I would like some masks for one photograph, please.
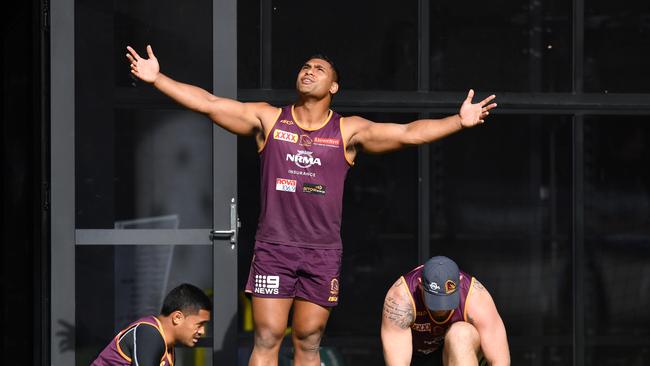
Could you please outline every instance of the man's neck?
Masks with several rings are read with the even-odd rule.
[[[162,315],[157,315],[156,317],[160,322],[162,326],[163,333],[165,342],[169,348],[173,348],[175,345],[175,340],[173,336],[173,331],[174,331],[171,317],[169,317]]]
[[[301,125],[306,128],[317,128],[323,123],[329,114],[330,104],[330,98],[326,98],[320,100],[306,99],[302,99],[297,102],[294,107],[294,112]]]

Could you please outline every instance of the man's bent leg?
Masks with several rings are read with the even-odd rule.
[[[319,348],[321,339],[325,329],[330,312],[330,308],[315,304],[303,299],[296,298],[294,304],[294,310],[292,324],[292,337],[294,348],[294,366],[320,366],[320,359]]]
[[[279,349],[287,326],[288,316],[293,300],[292,298],[264,298],[253,296],[252,301],[254,328],[254,346],[252,354],[249,361],[249,366],[277,366]]]
[[[445,336],[443,354],[443,364],[446,366],[474,366],[478,365],[478,361],[477,356],[480,351],[480,337],[476,328],[472,325],[466,322],[455,322],[446,333]]]

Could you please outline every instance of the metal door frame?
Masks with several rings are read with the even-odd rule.
[[[50,136],[51,191],[50,326],[49,337],[51,365],[74,365],[76,351],[73,343],[72,352],[60,350],[58,333],[67,331],[60,320],[75,325],[75,286],[75,245],[166,244],[213,245],[213,268],[219,268],[219,272],[213,270],[214,301],[212,340],[214,364],[237,364],[237,328],[235,322],[237,311],[237,247],[228,239],[209,240],[209,229],[172,231],[140,230],[119,231],[113,230],[77,230],[75,224],[75,6],[74,0],[52,0],[50,7],[50,86],[51,129]],[[216,95],[233,98],[237,96],[237,5],[236,0],[213,0],[213,88]],[[213,207],[213,227],[220,230],[229,229],[232,215],[230,206],[236,205],[237,190],[236,137],[213,125],[213,197],[223,196],[232,197],[232,202],[219,202],[215,199]],[[231,162],[216,169],[218,158],[228,157]],[[218,180],[223,176],[235,178],[227,180],[227,184],[217,185]],[[233,273],[234,277],[224,276],[227,272]]]

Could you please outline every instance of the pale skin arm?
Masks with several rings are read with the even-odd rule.
[[[279,110],[266,103],[244,103],[230,99],[216,96],[199,87],[176,81],[161,73],[159,63],[153,52],[151,46],[147,46],[147,58],[141,57],[132,47],[128,46],[126,56],[130,63],[131,73],[140,79],[152,85],[181,105],[185,107],[208,116],[217,124],[223,128],[238,135],[256,135],[258,143],[265,138],[263,131],[268,130]]]
[[[409,299],[406,286],[400,278],[389,290],[386,295],[382,314],[381,335],[384,357],[387,366],[406,366],[410,365],[412,354],[412,338],[410,326],[415,319],[415,312],[411,300]]]
[[[467,304],[467,321],[473,325],[478,331],[480,337],[481,349],[490,366],[510,366],[510,358],[509,349],[505,326],[496,308],[496,306],[490,294],[482,285],[479,281],[475,279],[473,285],[471,296]]]
[[[370,121],[361,117],[355,116],[345,118],[346,130],[348,137],[348,154],[354,158],[358,149],[370,153],[382,153],[400,149],[407,147],[429,143],[468,127],[472,127],[483,122],[488,115],[490,110],[496,107],[497,103],[490,103],[496,96],[491,95],[478,103],[472,103],[474,91],[470,90],[460,109],[458,114],[440,119],[431,119],[417,120],[407,124],[385,123],[378,123]]]

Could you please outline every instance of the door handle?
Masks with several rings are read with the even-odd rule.
[[[234,247],[237,242],[238,230],[241,226],[237,213],[237,206],[234,198],[231,198],[230,209],[230,230],[210,230],[210,240],[213,241],[221,239],[230,239],[231,249],[234,249]]]

